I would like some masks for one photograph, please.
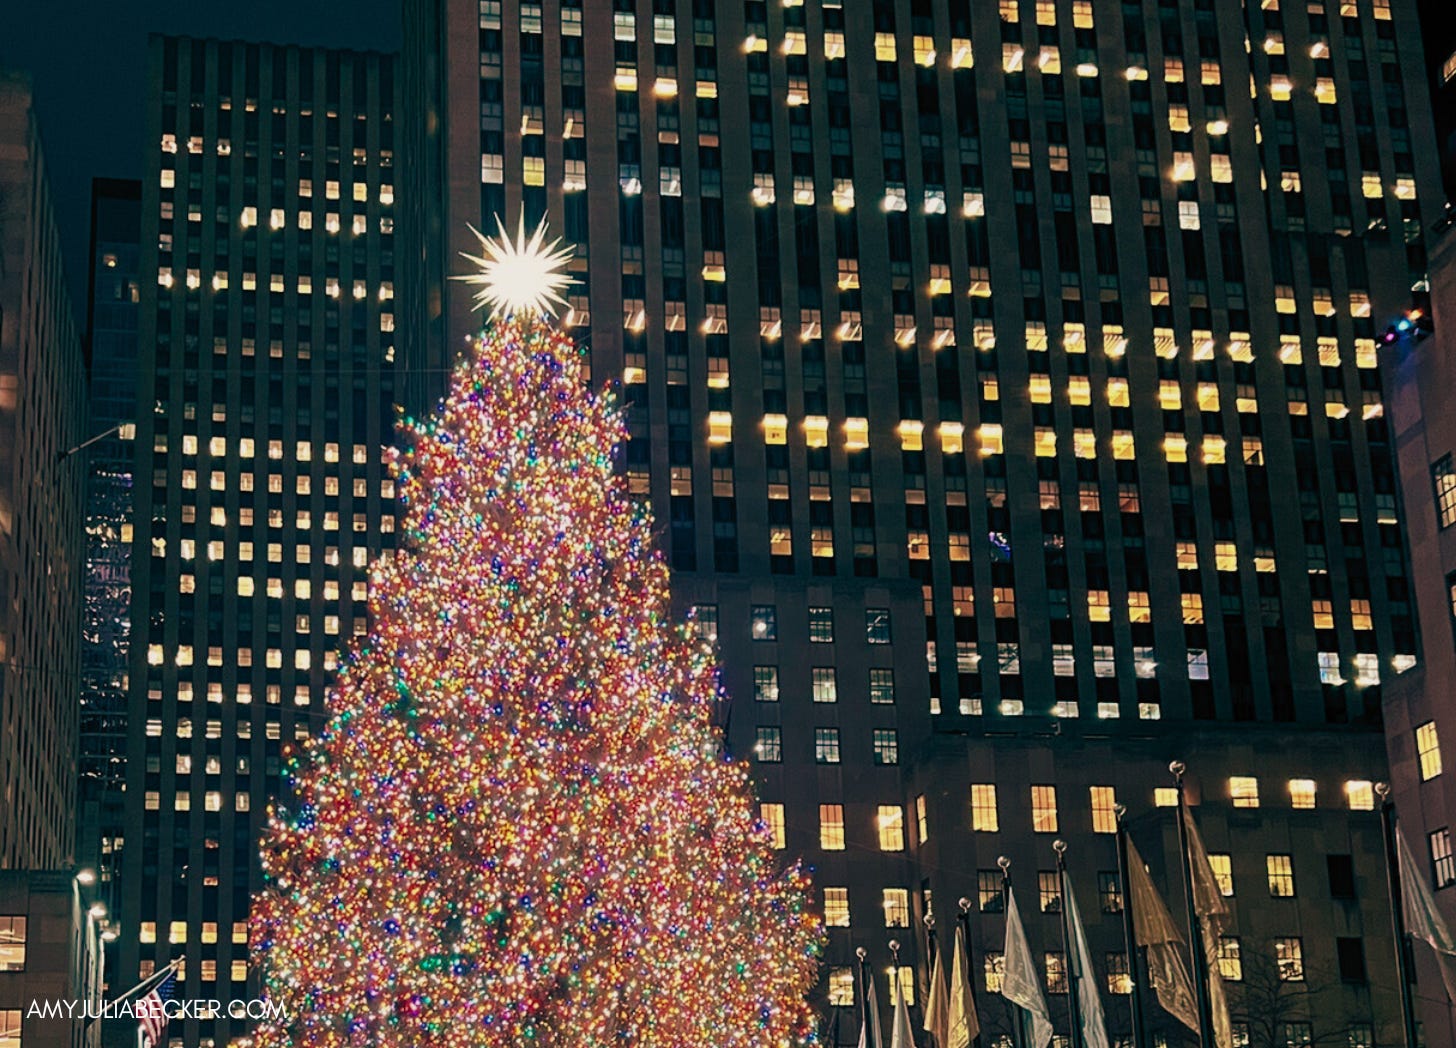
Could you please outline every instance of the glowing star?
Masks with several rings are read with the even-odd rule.
[[[571,247],[561,247],[560,237],[546,244],[546,225],[544,217],[528,240],[522,213],[516,237],[512,242],[498,216],[496,220],[499,237],[487,237],[473,227],[469,227],[479,240],[483,250],[479,257],[462,251],[461,256],[479,266],[477,271],[452,278],[477,286],[475,308],[488,310],[488,317],[532,314],[555,315],[557,305],[569,305],[561,295],[574,281],[563,270],[573,254]]]

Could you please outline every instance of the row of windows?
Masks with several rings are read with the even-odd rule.
[[[775,641],[779,640],[777,605],[763,604],[751,606],[749,632],[751,639],[758,641]],[[835,643],[834,608],[827,606],[813,606],[808,609],[807,627],[809,641],[815,643]],[[890,611],[884,608],[867,608],[865,612],[865,640],[867,644],[886,645],[891,644]],[[717,604],[698,604],[692,608],[692,620],[696,634],[701,638],[716,643],[719,636],[719,617]]]
[[[1303,983],[1306,979],[1302,936],[1278,936],[1269,941],[1262,962],[1268,963],[1277,983]],[[1344,982],[1361,983],[1368,981],[1362,939],[1342,936],[1335,941],[1339,975]],[[1248,956],[1240,937],[1224,936],[1217,945],[1217,961],[1220,974],[1226,981],[1243,982]],[[1106,993],[1119,996],[1132,994],[1132,984],[1125,952],[1105,952],[1103,959]],[[1042,956],[1046,992],[1061,995],[1068,992],[1067,966],[1062,951],[1045,951]],[[852,969],[835,966],[830,972],[829,1004],[846,1008],[856,1003]],[[1000,950],[981,953],[982,984],[987,994],[1001,993],[1005,973],[1005,958]],[[891,1004],[897,1003],[900,993],[905,995],[907,1005],[914,1005],[915,968],[906,966],[889,969]],[[1311,1024],[1304,1022],[1282,1023],[1283,1042],[1292,1048],[1302,1048],[1311,1044]],[[1234,1045],[1248,1045],[1247,1023],[1235,1022],[1233,1026],[1243,1028],[1242,1041],[1236,1033]],[[1366,1048],[1373,1044],[1368,1027],[1360,1027]],[[893,912],[889,894],[899,889],[887,889],[886,913]],[[1010,1038],[1004,1037],[992,1043],[1010,1046]],[[827,893],[843,889],[826,889],[826,913],[831,908]],[[1066,1045],[1066,1038],[1053,1038],[1054,1047],[1059,1039]]]
[[[976,832],[999,832],[998,785],[991,783],[975,783],[970,786],[971,827]],[[1058,833],[1058,798],[1056,785],[1033,785],[1030,789],[1032,824],[1035,832]],[[1090,786],[1089,790],[1093,829],[1100,833],[1116,833],[1116,797],[1112,786]],[[1344,785],[1346,804],[1350,810],[1369,811],[1375,808],[1375,786],[1371,780],[1348,780]],[[1235,808],[1259,807],[1258,779],[1245,776],[1236,776],[1229,779],[1229,796]],[[1317,784],[1313,779],[1300,778],[1288,780],[1291,809],[1306,810],[1315,808]],[[1158,787],[1153,790],[1154,807],[1177,807],[1178,791],[1173,787]]]
[[[754,665],[753,670],[753,692],[755,701],[762,703],[778,703],[781,696],[779,667],[771,665]],[[811,695],[814,703],[828,704],[837,702],[839,697],[838,675],[835,667],[816,666],[811,668]],[[887,667],[871,667],[868,672],[868,696],[872,704],[885,705],[894,704],[894,669]]]
[[[780,726],[757,726],[755,733],[754,756],[759,763],[781,763],[785,757]],[[841,764],[841,729],[830,727],[815,727],[814,732],[814,760],[816,764]],[[895,729],[875,728],[871,734],[873,764],[885,766],[898,764],[898,737]]]

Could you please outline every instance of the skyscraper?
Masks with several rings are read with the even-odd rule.
[[[64,276],[44,157],[27,77],[0,72],[0,868],[61,868],[69,863],[74,845],[83,542],[81,462],[70,452],[84,437],[86,395],[82,348]]]
[[[393,423],[395,81],[389,55],[161,37],[152,39],[147,164],[143,192],[139,376],[135,471],[125,848],[121,860],[124,934],[116,983],[125,984],[186,953],[179,997],[226,1000],[247,995],[247,907],[256,882],[258,832],[290,747],[323,725],[325,686],[340,646],[365,628],[366,566],[393,539],[392,485],[381,462]],[[168,1029],[189,1044],[232,1044],[246,1032],[240,1021],[188,1019]]]
[[[140,296],[141,183],[97,178],[92,191],[90,274],[86,343],[90,377],[89,406],[91,433],[104,436],[86,450],[86,556],[80,726],[80,838],[77,843],[77,861],[97,868],[102,890],[108,897],[112,885],[111,850],[122,835],[122,797],[125,781],[126,680],[130,622],[129,574],[131,561],[133,448],[123,435],[136,419],[137,363],[137,326]]]
[[[1317,917],[1322,952],[1366,933],[1333,924],[1346,895],[1345,858],[1369,844],[1383,686],[1416,663],[1418,649],[1378,359],[1378,335],[1426,267],[1422,239],[1442,200],[1413,0],[1157,0],[865,0],[657,0],[641,3],[408,0],[403,73],[405,123],[401,350],[416,411],[443,387],[439,374],[474,327],[465,291],[445,280],[472,239],[465,224],[546,216],[579,252],[569,325],[590,345],[597,383],[620,382],[631,432],[623,469],[661,519],[677,599],[721,645],[730,748],[754,761],[768,823],[817,867],[831,926],[829,1002],[842,1002],[857,943],[883,954],[891,914],[903,929],[929,907],[921,886],[960,892],[934,863],[966,846],[976,763],[1002,756],[1017,829],[986,841],[1040,849],[1033,786],[1077,797],[1077,827],[1096,821],[1097,785],[1152,818],[1167,778],[1147,779],[1159,746],[1198,752],[1195,798],[1268,837],[1291,819],[1323,821],[1340,874]],[[946,800],[919,820],[917,785],[944,768]],[[1364,925],[1378,938],[1379,898],[1362,866]]]

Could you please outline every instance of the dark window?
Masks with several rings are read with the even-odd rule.
[[[1352,855],[1332,854],[1327,856],[1327,865],[1330,894],[1332,898],[1347,900],[1356,899],[1356,885]]]
[[[1107,913],[1121,913],[1123,908],[1123,896],[1116,871],[1103,871],[1098,874],[1099,896],[1102,912]]]
[[[891,644],[891,637],[890,614],[888,609],[880,608],[871,608],[866,610],[866,639],[869,644]]]
[[[1337,958],[1340,977],[1343,981],[1362,983],[1366,981],[1366,974],[1363,942],[1360,938],[1348,937],[1336,937]]]

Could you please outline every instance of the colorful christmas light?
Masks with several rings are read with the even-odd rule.
[[[586,391],[581,352],[542,317],[529,311],[496,320],[453,374],[450,390],[435,420],[405,424],[408,448],[394,460],[403,517],[403,548],[372,569],[372,630],[346,660],[332,697],[329,728],[289,760],[285,798],[271,812],[262,853],[267,886],[256,902],[251,944],[271,998],[283,1003],[291,1019],[256,1030],[256,1045],[604,1048],[774,1048],[813,1039],[812,1015],[803,998],[817,977],[821,930],[802,870],[778,868],[743,766],[723,759],[709,713],[720,694],[712,651],[670,618],[667,567],[653,540],[651,514],[630,499],[612,458],[626,431],[612,399]]]

